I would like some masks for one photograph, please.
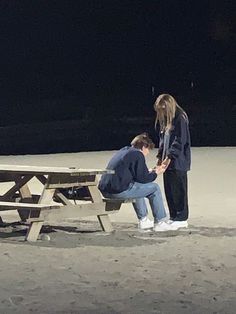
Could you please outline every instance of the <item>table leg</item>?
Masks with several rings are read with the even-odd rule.
[[[36,242],[38,238],[39,234],[43,224],[43,221],[32,221],[30,224],[28,231],[26,235],[26,241],[32,242]]]
[[[103,230],[103,231],[107,232],[111,232],[114,230],[113,228],[109,217],[108,214],[97,215],[100,224]],[[102,198],[100,192],[97,187],[97,185],[93,185],[95,186],[88,186],[88,189],[90,193],[92,200],[93,203],[97,203],[102,202]]]
[[[106,213],[105,215],[99,215],[97,216],[100,224],[102,228],[103,231],[108,232],[112,232],[114,230],[109,217]]]
[[[36,218],[34,222],[32,219],[32,223],[31,221],[26,237],[26,240],[29,241],[33,242],[37,241],[41,229],[44,221]],[[43,192],[39,200],[39,204],[40,203],[50,204],[53,199],[53,194],[54,196],[55,189],[50,189],[44,188]],[[40,216],[40,212],[39,210],[39,214]]]
[[[26,184],[19,189],[19,190],[21,197],[21,199],[25,202],[29,203],[33,203],[33,201],[31,193],[29,188],[27,184]],[[19,211],[18,209],[18,213],[21,219],[21,220],[25,222],[31,215],[30,211],[26,209],[22,209]],[[39,216],[34,216],[37,217]]]

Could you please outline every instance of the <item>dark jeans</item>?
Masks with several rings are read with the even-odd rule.
[[[188,219],[189,212],[188,205],[188,200],[187,173],[186,171],[172,170],[168,170],[163,174],[164,182],[164,186],[166,198],[169,209],[170,215],[170,219],[179,221],[183,221]]]

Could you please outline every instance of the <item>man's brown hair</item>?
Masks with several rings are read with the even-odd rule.
[[[142,149],[143,147],[148,148],[151,150],[152,149],[156,146],[155,145],[151,139],[149,137],[147,133],[143,133],[138,135],[132,140],[131,144],[132,146],[138,149]]]

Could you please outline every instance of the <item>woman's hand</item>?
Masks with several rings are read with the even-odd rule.
[[[165,165],[166,169],[168,167],[171,161],[171,158],[170,160],[167,156],[162,162],[161,165]]]
[[[157,160],[157,166],[160,166],[162,162],[162,161],[159,157]]]

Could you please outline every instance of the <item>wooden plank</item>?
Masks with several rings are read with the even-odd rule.
[[[39,235],[43,222],[39,221],[40,222],[33,222],[31,223],[26,236],[26,240],[29,241],[36,241]],[[52,201],[55,190],[51,189],[50,191],[48,188],[47,190],[45,186],[41,196],[39,200],[39,204],[43,204],[46,203],[50,204]],[[41,210],[37,210],[39,211],[34,211],[35,215],[30,215],[35,218],[36,216],[36,218],[40,216]]]
[[[20,190],[28,181],[32,179],[33,176],[31,175],[27,175],[22,177],[17,176],[14,178],[15,184],[14,186],[10,188],[7,192],[0,197],[1,200],[8,200],[12,198],[16,192]]]
[[[109,202],[112,203],[135,203],[136,201],[136,199],[128,198],[130,199],[119,199],[107,198],[103,198],[103,201],[109,203]]]
[[[26,235],[26,241],[32,242],[36,242],[38,238],[39,234],[43,224],[43,221],[34,221],[32,222],[31,222],[30,226]]]
[[[28,203],[7,202],[0,201],[0,211],[14,210],[21,209],[27,209],[27,211],[31,210],[48,209],[54,209],[60,207],[59,205],[40,204]]]
[[[40,217],[43,217],[44,220],[51,221],[62,221],[67,218],[73,218],[94,216],[104,214],[106,214],[105,208],[105,204],[103,203],[77,204],[75,205],[71,203],[72,204],[68,205],[62,206],[52,210],[42,209]]]
[[[71,204],[70,200],[67,199],[62,193],[58,192],[56,192],[56,197],[58,197],[63,204],[66,205],[70,205]]]
[[[54,167],[38,166],[16,165],[14,165],[0,164],[0,173],[11,173],[32,174],[39,174],[43,175],[52,174],[69,174],[75,176],[94,175],[108,173],[114,173],[114,171],[105,169],[86,169],[74,167]]]
[[[112,211],[116,210],[117,211],[121,208],[122,202],[106,202],[105,210],[109,212]]]
[[[108,215],[106,214],[98,214],[97,216],[100,224],[102,228],[105,232],[109,232],[113,231],[113,228]],[[93,186],[88,186],[88,189],[90,193],[92,200],[92,202],[96,203],[103,202],[101,194],[97,186],[97,185]],[[96,180],[95,183],[97,183]]]
[[[60,182],[56,183],[50,184],[48,186],[49,189],[59,189],[76,187],[80,187],[92,185],[94,184],[91,182],[77,182],[75,181],[74,183],[70,182],[71,183],[58,183]]]
[[[37,222],[43,222],[45,221],[41,218],[30,218],[29,219],[28,218],[26,222],[28,223]]]
[[[0,182],[15,182],[15,177],[14,173],[0,173]]]
[[[92,186],[88,186],[88,190],[89,190],[91,196],[92,202],[97,203],[102,202],[102,197],[100,192],[97,186],[96,182],[95,180],[95,184]]]
[[[31,203],[33,203],[33,199],[29,188],[27,184],[24,184],[19,190],[20,195],[21,197],[21,201]],[[22,221],[26,221],[26,220],[31,214],[31,212],[27,210],[23,210],[19,211],[18,209],[18,213]],[[27,177],[26,175],[25,177]]]
[[[107,198],[103,198],[103,200],[106,204],[106,211],[110,211],[119,210],[122,204],[125,203],[134,203],[137,201],[134,199],[115,199]]]
[[[78,174],[82,176],[86,175],[90,175],[105,174],[114,174],[115,172],[114,170],[106,169],[82,169],[72,172],[71,173],[72,176],[76,176]]]
[[[41,196],[40,195],[39,204],[51,204],[53,200],[54,192],[55,194],[55,189],[47,189],[45,186],[44,189]]]
[[[7,201],[12,199],[15,195],[18,190],[19,192],[22,200],[23,200],[30,203],[31,202],[33,202],[31,194],[27,184],[26,183],[31,180],[33,176],[31,175],[19,176],[21,175],[16,175],[14,179],[15,183],[15,185],[11,188],[3,195],[0,198],[3,202],[5,200]],[[29,210],[25,211],[23,210],[19,211],[18,212],[18,213],[22,221],[26,221],[30,214]]]
[[[46,184],[47,180],[47,178],[43,175],[37,175],[36,177],[44,186]]]
[[[98,219],[103,230],[103,231],[108,232],[112,232],[114,230],[109,218],[110,217],[106,214],[104,215],[98,215]]]
[[[73,177],[69,175],[63,175],[53,174],[52,176],[51,174],[47,181],[47,188],[51,189],[52,188],[56,189],[57,188],[62,188],[79,187],[84,186],[95,185],[95,175],[90,175]]]

